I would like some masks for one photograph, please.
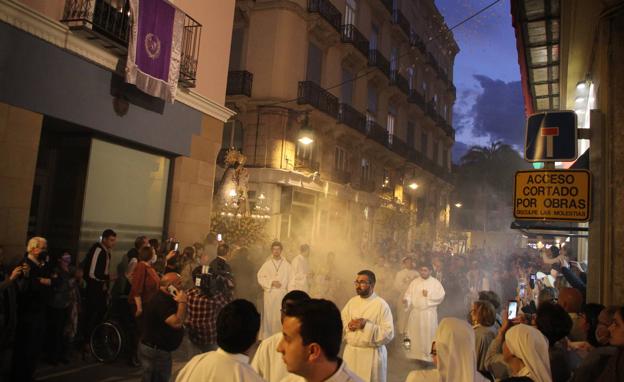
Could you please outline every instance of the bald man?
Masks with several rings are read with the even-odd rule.
[[[572,341],[586,341],[586,336],[581,323],[579,315],[583,304],[583,295],[578,289],[572,288],[560,288],[559,293],[558,304],[564,308],[564,309],[569,315],[573,322],[573,326],[568,338]]]
[[[149,301],[143,309],[143,332],[138,352],[143,371],[142,381],[169,381],[171,376],[172,362],[171,353],[179,347],[182,341],[184,333],[183,326],[186,316],[187,294],[181,289],[182,281],[180,275],[173,273],[167,273],[161,278],[159,290]]]

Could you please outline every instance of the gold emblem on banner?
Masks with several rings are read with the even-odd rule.
[[[149,57],[154,60],[158,58],[160,54],[161,48],[161,42],[157,35],[151,33],[147,33],[144,40],[145,49]]]

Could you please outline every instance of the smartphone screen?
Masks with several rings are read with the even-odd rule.
[[[525,284],[521,284],[520,287],[519,292],[519,296],[522,298],[526,297],[525,296],[526,289]]]
[[[535,274],[531,274],[530,277],[530,286],[533,290],[535,287],[536,280],[536,276]]]
[[[516,318],[517,316],[517,301],[509,301],[508,310],[508,319],[511,320]]]
[[[222,234],[218,233],[220,234],[217,234],[217,241],[221,242],[222,240]]]
[[[178,251],[179,243],[175,243],[174,247],[174,251]]]
[[[170,293],[174,296],[176,296],[178,292],[177,288],[173,285],[169,285],[168,288],[167,288]]]

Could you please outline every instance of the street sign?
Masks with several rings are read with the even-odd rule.
[[[577,157],[577,117],[574,111],[557,111],[555,112],[548,112],[531,115],[527,120],[526,124],[525,147],[525,159],[530,162],[552,162],[559,161],[563,162],[574,161]]]
[[[530,170],[516,172],[514,192],[514,218],[519,219],[568,221],[573,222],[584,222],[590,220],[591,190],[591,173],[586,170]]]

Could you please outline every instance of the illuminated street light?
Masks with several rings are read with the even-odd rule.
[[[458,202],[456,204],[455,202],[455,207],[460,208],[463,206],[462,203]]]
[[[237,196],[237,193],[235,189],[231,189],[229,193],[229,196],[233,197]]]
[[[410,189],[415,190],[418,188],[418,184],[415,182],[411,182],[408,186]]]
[[[299,136],[298,141],[304,145],[308,145],[314,142],[314,130],[310,128],[309,121],[309,117],[308,113],[306,113],[304,122],[299,131]]]
[[[311,137],[305,136],[302,137],[298,139],[299,142],[305,145],[308,145],[314,142],[314,141]]]
[[[258,197],[259,200],[265,200],[266,198],[264,194],[265,193],[261,193]]]

